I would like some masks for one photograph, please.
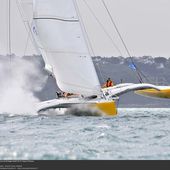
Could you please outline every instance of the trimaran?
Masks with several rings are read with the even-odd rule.
[[[52,100],[39,103],[37,109],[38,112],[44,111],[48,109],[57,109],[68,108],[76,106],[84,106],[90,108],[94,108],[100,112],[112,116],[117,114],[117,109],[116,102],[119,97],[124,94],[131,91],[135,91],[135,93],[145,96],[160,98],[170,98],[170,86],[159,86],[143,83],[136,84],[132,83],[121,84],[108,88],[101,88],[97,74],[91,58],[87,32],[85,27],[79,10],[80,10],[76,0],[33,0],[33,22],[30,26],[33,37],[37,47],[41,54],[45,62],[45,67],[55,78],[57,84],[61,91],[69,93],[78,94],[74,96],[66,98],[57,98]]]

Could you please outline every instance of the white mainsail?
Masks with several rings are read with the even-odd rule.
[[[87,95],[101,94],[101,90],[99,81],[90,55],[88,49],[85,39],[83,36],[83,30],[80,23],[74,0],[34,0],[33,6],[34,16],[34,32],[38,41],[38,45],[41,52],[47,63],[51,65],[58,85],[61,90],[66,92]]]

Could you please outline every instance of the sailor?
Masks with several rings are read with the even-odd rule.
[[[108,78],[106,82],[103,86],[103,88],[113,87],[115,85],[113,81],[112,82],[111,78]]]
[[[62,92],[56,92],[56,98],[66,98],[74,94],[64,92],[60,91]]]
[[[71,93],[64,92],[64,97],[67,98],[74,95],[75,94]]]

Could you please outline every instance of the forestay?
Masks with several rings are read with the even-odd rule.
[[[87,95],[101,94],[101,90],[98,78],[90,55],[87,46],[85,39],[83,36],[83,30],[80,23],[74,0],[34,0],[33,7],[34,5],[34,20],[35,26],[33,27],[36,38],[39,42],[38,44],[44,58],[47,63],[51,65],[58,85],[61,90],[66,92]]]

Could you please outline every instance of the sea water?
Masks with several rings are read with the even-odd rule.
[[[45,114],[40,115],[34,114],[16,114],[0,113],[0,160],[158,160],[156,159],[166,160],[170,159],[170,109],[129,109],[121,108],[119,112],[118,116],[113,117],[94,115],[73,114],[73,113],[61,115]]]

